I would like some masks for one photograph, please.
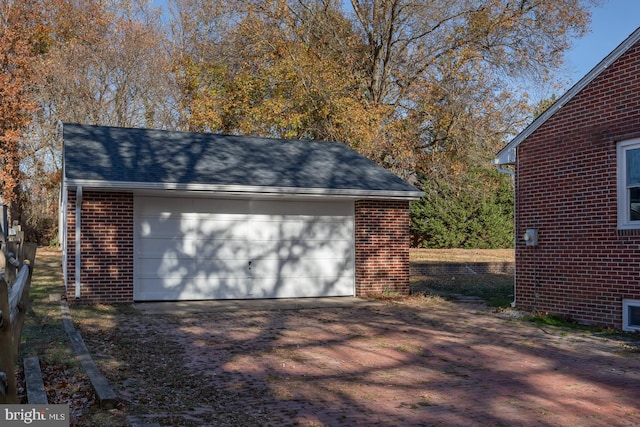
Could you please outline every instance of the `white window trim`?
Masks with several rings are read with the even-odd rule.
[[[630,320],[628,315],[628,311],[629,307],[640,307],[640,300],[628,299],[623,299],[623,322],[622,329],[625,331],[640,331],[640,326],[636,325],[629,325]]]
[[[640,220],[632,221],[629,217],[629,204],[627,187],[626,182],[626,154],[628,149],[640,149],[640,138],[620,142],[617,147],[617,195],[618,203],[617,207],[618,219],[618,229],[640,229]]]

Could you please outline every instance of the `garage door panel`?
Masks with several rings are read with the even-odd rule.
[[[240,277],[247,278],[250,274],[248,258],[218,258],[214,259],[197,259],[195,266],[195,270],[193,274],[193,278],[210,279],[215,282],[215,278],[222,277]]]
[[[157,238],[152,238],[140,239],[135,249],[136,254],[145,257],[160,257],[172,254],[176,256],[184,255],[186,257],[191,257],[195,255],[196,249],[195,241],[181,239],[177,237],[167,238]]]
[[[279,220],[275,218],[271,219],[265,218],[254,218],[252,221],[252,231],[250,239],[254,241],[291,239],[300,237],[303,230],[303,224],[298,221],[289,221]]]
[[[193,199],[187,198],[146,197],[142,198],[138,198],[138,200],[143,200],[143,202],[136,205],[136,213],[139,217],[150,216],[156,216],[164,218],[175,216],[179,216],[182,214],[188,214],[193,212],[194,207]]]
[[[157,257],[150,257],[146,256],[138,258],[140,261],[136,271],[139,277],[153,278],[186,277],[193,275],[196,270],[196,263],[193,257],[185,256]]]
[[[251,253],[253,259],[274,258],[293,261],[304,258],[314,259],[331,258],[351,258],[352,254],[352,242],[347,240],[334,240],[330,241],[322,240],[304,240],[301,239],[293,241],[264,241],[252,240],[252,245],[253,249]]]
[[[161,287],[158,286],[158,280],[155,278],[138,278],[136,282],[136,296],[144,296],[144,298],[142,299],[151,301],[156,300],[179,300],[182,291],[181,282],[180,280],[175,280],[175,285],[171,287],[171,279],[167,278]]]
[[[247,225],[248,221],[246,218],[221,218],[216,215],[210,215],[205,217],[194,219],[195,224],[194,229],[194,237],[200,240],[223,239],[235,239],[246,240],[248,236],[248,229]]]
[[[322,277],[324,276],[333,278],[344,276],[352,276],[353,272],[351,258],[328,258],[303,258],[294,260],[272,259],[263,259],[253,262],[251,270],[253,277],[259,278],[263,277],[284,278],[299,278]]]
[[[289,280],[286,278],[279,280],[271,278],[254,279],[254,295],[263,295],[258,298],[294,298],[303,296],[308,297],[318,297],[339,296],[352,295],[353,291],[353,279],[348,277],[343,276],[329,277],[325,276],[317,277],[310,276],[303,278],[298,278],[295,280]]]
[[[270,219],[262,218],[252,219],[253,230],[252,239],[261,240],[285,240],[298,238],[301,239],[328,239],[343,238],[350,239],[353,234],[353,227],[344,220],[340,221],[329,221],[325,218],[306,217],[308,218],[294,219],[290,218],[279,220],[275,218]]]
[[[185,234],[190,234],[194,232],[194,226],[181,217],[174,217],[170,218],[145,217],[139,220],[138,225],[141,238],[142,237],[170,237],[181,236]]]
[[[206,261],[213,259],[236,259],[234,258],[250,259],[249,249],[246,244],[246,241],[234,240],[213,240],[199,239],[194,242],[197,257]]]
[[[213,199],[198,198],[192,199],[190,211],[191,213],[207,215],[213,213],[219,216],[227,214],[231,218],[238,217],[238,215],[249,215],[251,212],[250,201],[238,199]]]
[[[246,288],[247,282],[245,278],[223,277],[216,277],[207,279],[201,278],[193,278],[186,282],[182,280],[178,281],[170,278],[163,286],[158,286],[158,279],[139,279],[136,285],[139,287],[139,294],[144,295],[144,299],[149,301],[174,300],[228,299],[238,299],[253,298],[253,294],[251,290]],[[257,296],[255,298],[262,298],[265,296]]]
[[[347,203],[340,201],[307,201],[303,202],[297,201],[286,201],[282,200],[278,201],[265,200],[261,201],[251,201],[251,214],[255,216],[264,215],[274,216],[277,215],[289,217],[299,215],[306,216],[310,215],[321,216],[342,216],[349,217],[353,215],[353,206]]]
[[[325,221],[309,222],[306,223],[303,231],[306,239],[313,240],[322,240],[345,239],[352,240],[353,234],[353,225],[345,220],[341,221],[331,221],[323,220]]]
[[[216,276],[205,278],[196,278],[191,286],[185,288],[183,295],[184,299],[203,299],[202,297],[198,298],[197,295],[205,295],[205,299],[240,299],[265,298],[270,297],[260,290],[253,287],[252,283],[245,278],[235,277]]]
[[[264,201],[135,197],[135,274],[134,299],[139,300],[260,298],[354,295],[353,228],[353,202]]]

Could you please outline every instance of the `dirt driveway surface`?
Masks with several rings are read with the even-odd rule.
[[[129,313],[112,333],[135,348],[130,360],[108,374],[116,391],[121,394],[130,422],[170,425],[219,425],[402,426],[640,426],[640,352],[633,340],[547,326],[506,318],[478,304],[448,302],[424,296],[393,301],[381,301],[337,307],[290,309],[251,307],[157,314],[149,312]],[[171,365],[163,374],[176,390],[188,387],[192,392],[177,391],[175,397],[155,396],[145,387],[146,378]]]

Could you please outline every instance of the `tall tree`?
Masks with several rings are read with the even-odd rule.
[[[43,8],[47,30],[32,36],[34,24],[26,24],[23,37],[13,34],[3,9],[2,50],[17,52],[29,45],[47,60],[11,65],[5,57],[5,80],[26,90],[22,91],[3,84],[0,90],[22,95],[24,105],[9,112],[20,117],[32,115],[37,106],[29,103],[28,93],[38,88],[38,125],[29,131],[48,143],[46,151],[32,139],[28,150],[38,154],[17,162],[30,167],[34,176],[59,177],[59,120],[106,125],[163,128],[309,139],[342,140],[379,164],[425,188],[436,185],[453,187],[453,193],[471,184],[462,178],[471,172],[477,176],[478,188],[501,189],[491,174],[473,172],[480,165],[485,165],[499,146],[530,119],[533,109],[517,84],[532,79],[545,84],[557,70],[572,38],[582,35],[587,29],[590,5],[599,0],[331,0],[231,0],[223,3],[204,0],[169,0],[171,15],[162,17],[148,0],[0,0],[3,8],[23,7],[23,16],[32,16],[30,9]],[[3,125],[6,152],[17,152],[9,142],[18,140],[14,129]],[[6,172],[19,171],[8,154],[0,153]]]
[[[19,1],[1,0],[0,5],[0,178],[2,202],[11,206],[18,196],[21,176],[20,162],[26,156],[24,148],[24,136],[32,122],[34,112],[38,109],[38,104],[32,95],[39,78],[35,72],[37,61],[46,32],[42,24],[42,11],[38,1]]]
[[[324,3],[321,9],[315,3],[299,4],[296,10],[287,7],[284,3],[272,2],[240,3],[204,8],[200,1],[176,2],[173,13],[179,20],[174,27],[174,39],[181,50],[176,54],[175,71],[182,90],[181,102],[185,124],[188,129],[269,135],[278,137],[359,141],[364,147],[362,130],[366,125],[350,119],[366,117],[367,111],[357,95],[360,88],[359,76],[344,69],[353,70],[353,64],[345,64],[345,59],[354,60],[348,54],[360,40],[350,27],[350,23],[338,10],[335,2]],[[339,53],[332,44],[350,47]]]
[[[392,151],[380,155],[389,158],[401,169],[413,167],[404,159],[422,155],[425,149],[429,152],[447,150],[474,149],[481,138],[468,139],[469,131],[474,127],[476,136],[483,138],[490,136],[492,149],[504,142],[504,136],[517,130],[529,117],[528,104],[521,102],[521,93],[510,91],[516,81],[521,78],[544,80],[552,76],[561,64],[563,51],[567,48],[572,37],[585,34],[589,18],[588,5],[594,2],[575,0],[465,0],[459,1],[351,0],[357,23],[366,43],[365,74],[368,78],[368,97],[374,103],[394,106],[394,120],[411,119],[408,128],[421,130],[405,136],[411,155],[402,157]]]
[[[408,179],[429,169],[436,153],[448,152],[448,157],[468,156],[472,159],[495,149],[530,118],[530,107],[514,84],[525,79],[548,80],[561,64],[562,54],[572,39],[585,33],[589,17],[588,6],[597,0],[436,0],[352,0],[348,3],[332,0],[236,0],[207,7],[202,0],[174,3],[180,19],[174,27],[174,34],[182,37],[183,66],[178,74],[183,78],[183,105],[186,119],[194,128],[292,137],[340,139]]]
[[[5,73],[2,77],[10,80],[13,86],[21,85],[29,90],[19,92],[4,83],[0,89],[27,95],[23,109],[0,101],[0,109],[6,107],[10,112],[2,116],[18,123],[11,115],[35,120],[26,133],[22,132],[18,151],[6,142],[1,157],[7,159],[2,172],[6,175],[24,173],[19,186],[15,177],[4,188],[14,190],[14,197],[19,205],[22,225],[33,232],[30,237],[44,243],[54,235],[58,185],[61,177],[61,121],[107,125],[170,128],[175,126],[175,106],[169,73],[167,39],[160,22],[160,11],[153,8],[148,0],[0,0],[6,11],[18,11],[11,15],[2,10],[3,23],[16,22],[25,24],[1,27],[12,30],[3,32],[4,38],[12,37],[20,43],[4,43],[16,52],[27,53],[4,58],[20,57],[20,66],[9,65],[12,75]],[[27,120],[16,126],[26,129]],[[21,157],[11,156],[7,153],[20,153]]]
[[[52,3],[50,17],[55,38],[48,53],[47,82],[42,87],[41,97],[53,119],[58,120],[94,124],[131,127],[166,127],[171,125],[172,113],[171,92],[167,85],[168,63],[164,43],[164,36],[160,30],[160,16],[157,10],[148,7],[148,1],[113,1],[108,3],[98,0],[59,0]]]

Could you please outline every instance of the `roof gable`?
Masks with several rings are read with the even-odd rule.
[[[595,79],[637,43],[640,39],[640,28],[638,28],[625,40],[590,71],[553,104],[539,116],[514,138],[501,150],[497,154],[494,163],[500,165],[514,163],[516,155],[515,150],[519,144],[525,140],[561,109],[578,94],[583,90]]]
[[[416,188],[343,144],[326,142],[285,140],[252,137],[142,129],[64,124],[64,179],[67,186],[80,185],[100,187],[144,189],[215,190],[219,191],[328,194],[385,196],[416,198],[422,195]]]

